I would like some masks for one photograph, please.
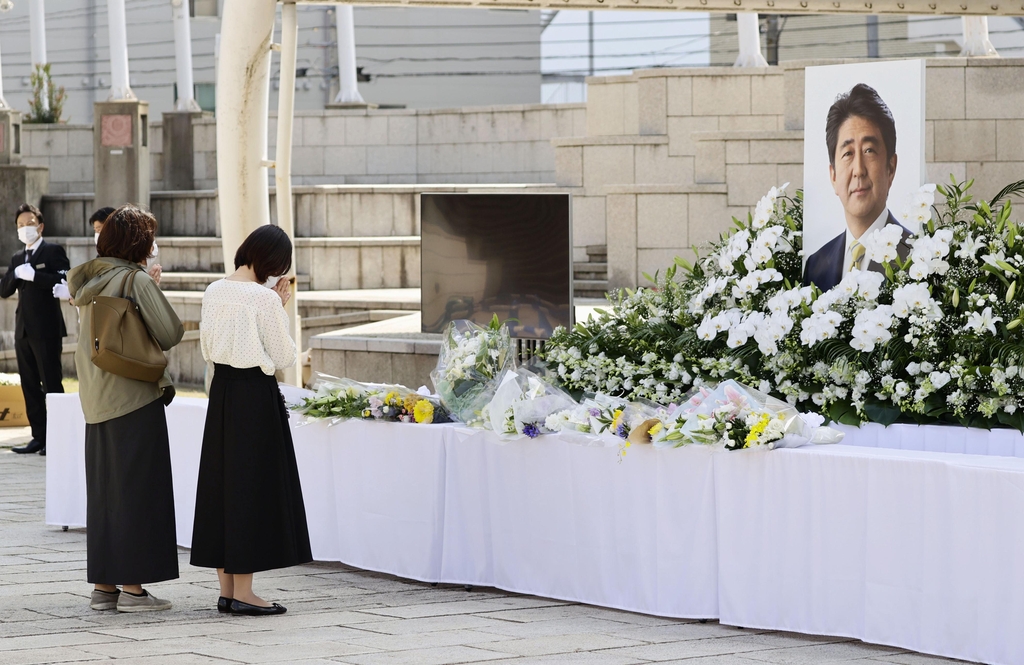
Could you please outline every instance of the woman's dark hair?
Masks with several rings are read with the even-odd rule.
[[[115,208],[107,206],[96,210],[89,219],[89,224],[91,225],[96,222],[104,223],[107,218],[115,211]]]
[[[829,154],[829,162],[834,167],[839,128],[851,117],[860,117],[873,123],[878,129],[885,146],[887,160],[896,153],[896,129],[891,111],[875,90],[866,84],[861,83],[854,86],[849,92],[839,95],[829,110],[826,123],[826,143]]]
[[[255,273],[258,282],[265,282],[269,277],[284,275],[291,269],[292,261],[292,244],[287,234],[277,226],[271,225],[264,225],[251,232],[239,247],[234,258],[235,269],[249,265]]]
[[[115,210],[107,217],[97,243],[97,252],[100,257],[116,258],[139,264],[146,260],[151,253],[157,222],[152,214],[132,204],[126,204]]]
[[[24,203],[18,207],[15,217],[15,222],[19,216],[24,213],[30,213],[34,215],[38,224],[44,224],[44,219],[41,210],[32,204]]]

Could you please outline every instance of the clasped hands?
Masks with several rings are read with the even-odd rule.
[[[15,267],[14,272],[16,278],[25,281],[34,281],[35,274],[35,270],[31,264],[25,263],[26,264],[21,264]]]

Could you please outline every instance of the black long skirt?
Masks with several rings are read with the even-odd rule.
[[[165,408],[159,399],[128,414],[102,423],[86,425],[87,549],[87,580],[95,584],[144,584],[174,579],[179,577],[172,476]]]
[[[242,369],[217,364],[212,381],[200,463],[192,544],[191,563],[196,566],[224,569],[228,574],[245,574],[297,565],[312,561],[305,511],[286,407],[274,377],[264,374],[259,367]]]

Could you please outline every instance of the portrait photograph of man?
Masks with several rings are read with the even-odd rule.
[[[817,115],[825,121],[819,133],[812,134],[805,129],[805,143],[818,153],[812,163],[805,159],[805,256],[804,283],[817,285],[823,292],[833,288],[853,269],[883,272],[885,268],[869,259],[862,241],[867,235],[890,224],[901,226],[903,239],[896,250],[902,260],[909,255],[911,248],[907,240],[917,229],[900,225],[892,203],[902,205],[922,183],[923,158],[919,130],[923,125],[923,102],[916,109],[920,122],[908,122],[910,164],[905,164],[898,149],[898,124],[893,112],[877,89],[868,83],[858,81],[833,94],[826,112]],[[912,106],[923,97],[923,82],[919,92],[914,90],[896,95],[903,106]],[[819,104],[823,95],[819,90],[812,101]],[[904,169],[910,172],[910,178],[898,178]],[[821,68],[841,70],[845,66]],[[832,81],[830,93],[837,86]]]

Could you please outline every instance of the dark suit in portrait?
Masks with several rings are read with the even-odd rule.
[[[846,230],[823,246],[808,258],[805,268],[803,278],[804,286],[814,284],[824,292],[834,288],[842,280],[846,253]],[[902,238],[897,248],[897,254],[902,261],[910,255],[911,247],[907,240],[912,235],[910,231],[898,223],[890,211],[886,224],[894,224],[902,228]],[[873,261],[868,264],[868,271],[884,272],[883,266]]]
[[[62,342],[67,333],[59,299],[53,296],[53,287],[64,279],[70,264],[63,247],[40,240],[34,250],[23,249],[15,254],[6,273],[0,281],[0,297],[9,298],[17,291],[19,300],[16,312],[15,335],[15,348],[22,388],[26,403],[26,412],[31,425],[32,438],[45,446],[46,426],[46,393],[63,392],[61,360]],[[15,274],[16,267],[28,262],[35,271],[33,281],[18,279]]]

